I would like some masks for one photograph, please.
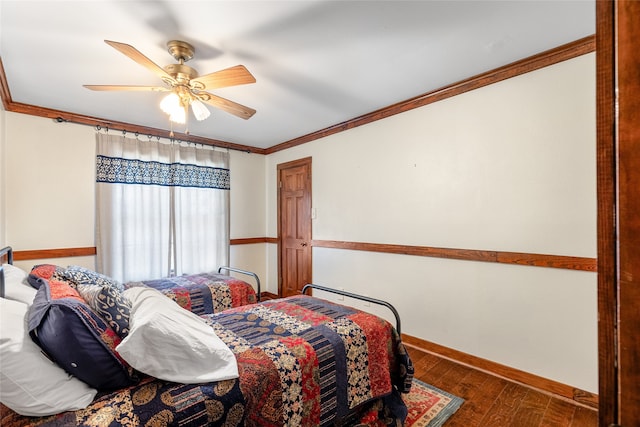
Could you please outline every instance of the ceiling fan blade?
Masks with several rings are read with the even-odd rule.
[[[192,79],[191,82],[194,87],[201,90],[206,89],[212,89],[225,87],[253,83],[257,82],[255,78],[242,64],[229,68],[208,74]],[[203,84],[202,88],[198,87],[198,84]]]
[[[169,74],[161,67],[156,64],[132,46],[127,44],[108,40],[105,40],[105,42],[128,57],[141,65],[142,65],[158,76],[163,80],[174,81],[173,77]]]
[[[223,110],[229,113],[244,119],[249,119],[255,114],[256,110],[234,102],[216,95],[211,94],[207,92],[202,92],[197,95],[200,100],[213,106]]]
[[[120,85],[83,85],[85,88],[96,91],[155,91],[162,92],[171,90],[164,87],[148,86],[121,85]]]

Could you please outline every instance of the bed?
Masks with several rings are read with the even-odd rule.
[[[135,370],[129,372],[138,376],[131,384],[116,389],[96,391],[86,407],[38,417],[20,415],[2,404],[0,424],[4,426],[84,426],[247,425],[280,426],[354,425],[366,420],[376,419],[377,425],[402,425],[407,410],[400,395],[409,391],[414,369],[398,334],[399,322],[395,327],[385,320],[353,308],[306,295],[270,300],[198,316],[179,306],[157,290],[147,287],[133,287],[122,292],[133,301],[131,332],[114,348],[124,349],[124,343],[145,323],[133,321],[144,306],[142,295],[152,296],[154,313],[172,311],[171,318],[194,316],[203,333],[212,332],[232,354],[237,375],[213,381],[171,381],[163,371],[162,378]],[[171,359],[171,353],[158,345],[159,360]],[[180,375],[192,365],[177,365],[174,374]],[[42,290],[38,289],[32,308],[42,302]],[[66,304],[73,299],[68,297],[58,299]],[[139,336],[150,336],[145,329]],[[143,362],[154,357],[144,355]],[[166,370],[167,366],[160,365],[159,370]],[[4,319],[0,327],[7,328]]]
[[[124,284],[125,289],[138,286],[148,286],[160,291],[183,307],[199,315],[218,312],[226,309],[259,302],[261,298],[261,287],[258,275],[249,271],[227,266],[218,267],[217,273],[200,273],[149,280],[130,282]],[[228,275],[221,274],[225,270],[228,274],[233,272],[252,277],[256,285],[256,290],[247,282]]]
[[[199,315],[218,312],[226,309],[259,302],[261,298],[261,286],[259,277],[256,273],[229,266],[223,266],[218,268],[217,272],[207,272],[139,281],[127,282],[121,285],[106,277],[101,278],[106,282],[116,285],[123,290],[133,287],[150,287],[158,290],[176,302],[182,307]],[[34,267],[30,273],[46,279],[57,278],[75,281],[80,284],[87,282],[94,282],[102,277],[98,274],[82,267],[74,266],[63,267],[51,264],[41,264]],[[227,274],[221,274],[224,272],[250,276],[255,284],[255,288],[249,283]],[[6,253],[6,257],[13,253],[9,247],[3,249]],[[0,295],[4,295],[1,290]]]

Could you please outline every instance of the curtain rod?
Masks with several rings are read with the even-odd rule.
[[[140,136],[145,136],[151,141],[155,137],[159,143],[162,139],[167,140],[172,143],[184,143],[198,145],[203,147],[207,147],[229,149],[226,147],[219,147],[215,145],[211,144],[206,144],[199,142],[195,142],[181,139],[173,137],[165,137],[148,133],[149,134],[141,134],[137,131],[134,132],[123,129],[114,128],[110,128],[107,126],[103,127],[100,125],[95,125],[95,130],[98,132],[103,131],[107,134],[111,129],[111,131],[122,132],[124,137],[128,133],[135,135],[136,139]]]
[[[138,131],[133,131],[122,128],[114,127],[109,127],[108,123],[96,124],[92,124],[69,120],[59,116],[54,119],[58,123],[69,123],[95,127],[94,128],[98,131],[104,130],[107,132],[110,130],[122,132],[124,136],[128,133],[134,134],[137,137],[141,135],[147,136],[151,141],[152,137],[156,137],[159,143],[161,138],[173,142],[185,142],[189,144],[194,144],[203,146],[209,146],[215,148],[221,148],[223,149],[241,151],[247,153],[251,153],[252,150],[236,148],[229,146],[193,141],[187,139],[177,138],[169,136],[161,135],[157,132],[146,132],[142,133]]]

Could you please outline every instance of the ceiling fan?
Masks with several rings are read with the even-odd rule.
[[[167,43],[168,52],[179,62],[164,67],[160,67],[132,46],[127,44],[113,41],[105,40],[106,43],[141,65],[145,67],[162,79],[166,86],[105,85],[82,85],[86,88],[98,91],[147,91],[170,92],[161,102],[160,107],[169,115],[170,121],[178,123],[186,123],[190,106],[197,120],[204,120],[210,115],[209,111],[203,103],[216,107],[236,116],[245,119],[252,117],[256,110],[213,94],[206,90],[251,83],[255,83],[255,78],[242,64],[201,76],[194,68],[184,64],[194,57],[195,50],[192,45],[184,41],[172,40]]]

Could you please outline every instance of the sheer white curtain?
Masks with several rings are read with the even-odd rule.
[[[121,281],[140,280],[215,270],[218,266],[227,264],[229,255],[229,153],[206,147],[198,148],[181,143],[165,143],[155,140],[146,141],[107,133],[96,133],[96,231],[97,267],[99,271]]]
[[[229,157],[228,153],[204,148],[176,146],[174,162],[185,165],[183,172],[197,178],[197,186],[183,185],[173,187],[175,194],[173,205],[175,221],[175,246],[176,274],[185,274],[212,271],[222,265],[228,265],[229,253]]]

